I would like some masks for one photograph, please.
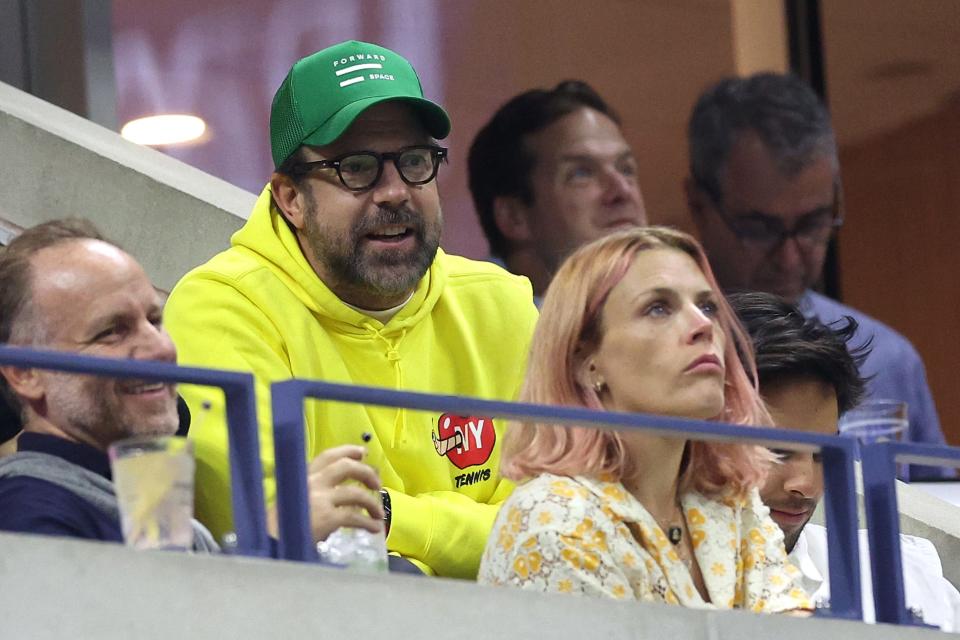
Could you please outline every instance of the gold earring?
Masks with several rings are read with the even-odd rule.
[[[598,395],[602,393],[606,385],[601,379],[596,379],[593,384],[593,389]]]

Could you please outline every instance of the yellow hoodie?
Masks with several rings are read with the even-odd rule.
[[[187,274],[172,291],[165,310],[165,323],[178,348],[179,364],[254,372],[256,377],[260,442],[267,501],[273,502],[275,493],[272,428],[269,383],[293,377],[426,392],[508,400],[516,397],[525,370],[526,356],[537,315],[529,282],[489,263],[473,261],[439,252],[409,301],[386,325],[345,305],[323,284],[304,257],[295,236],[273,204],[269,186],[262,193],[248,222],[231,238],[232,247]],[[378,469],[383,484],[390,492],[393,512],[387,547],[440,575],[473,579],[497,510],[513,487],[498,474],[503,425],[484,416],[462,417],[426,412],[309,400],[305,406],[307,454],[311,459],[330,446],[359,443],[363,432],[373,433],[367,462]],[[232,523],[223,392],[185,385],[181,389],[194,417],[190,433],[197,447],[197,516],[219,537]]]

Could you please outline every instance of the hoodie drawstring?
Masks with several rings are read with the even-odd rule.
[[[404,389],[403,373],[400,363],[401,357],[399,351],[399,347],[405,336],[407,331],[406,329],[402,329],[399,336],[396,340],[391,342],[380,330],[370,327],[376,337],[383,341],[386,347],[385,354],[387,359],[392,365],[395,377],[394,384],[394,389]],[[402,440],[404,431],[406,426],[406,411],[398,407],[395,422],[395,426],[390,447],[393,448],[403,444]]]

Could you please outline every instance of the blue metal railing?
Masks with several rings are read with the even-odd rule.
[[[896,463],[913,464],[924,464],[953,467],[960,467],[960,448],[912,443],[884,442],[861,446],[865,512],[867,518],[871,565],[871,573],[877,622],[896,624],[916,624],[906,605],[901,555],[899,513],[896,489]]]
[[[857,518],[854,470],[855,442],[849,439],[789,430],[737,426],[709,421],[685,420],[649,415],[602,412],[577,408],[566,408],[397,391],[302,380],[290,380],[272,384],[272,392],[280,556],[287,559],[303,561],[315,559],[316,554],[311,535],[306,489],[307,484],[303,405],[306,398],[470,415],[487,415],[509,419],[523,419],[561,424],[621,429],[644,429],[657,434],[710,441],[745,441],[764,446],[821,452],[827,489],[824,502],[827,530],[831,591],[830,617],[862,621],[860,573],[857,540]]]
[[[618,429],[643,429],[657,434],[709,441],[744,441],[764,446],[822,453],[826,489],[825,501],[832,617],[862,620],[854,465],[857,447],[854,439],[779,429],[744,427],[714,422],[484,400],[465,397],[406,392],[303,380],[290,380],[272,384],[280,558],[311,561],[317,557],[309,525],[303,404],[306,398],[421,410]],[[184,367],[162,362],[99,358],[68,353],[0,346],[0,365],[38,368],[93,375],[212,386],[224,390],[227,416],[234,525],[237,536],[236,554],[268,556],[270,547],[266,527],[253,376],[244,373]],[[895,480],[896,463],[960,467],[960,448],[907,443],[880,443],[859,447],[862,460],[876,618],[879,623],[916,624],[905,604],[899,538],[899,518]]]
[[[0,364],[29,368],[37,368],[109,377],[141,379],[147,381],[180,382],[221,388],[225,394],[229,441],[229,448],[234,526],[237,537],[236,554],[256,556],[269,556],[270,546],[266,526],[254,387],[254,380],[251,374],[206,369],[182,367],[163,362],[92,357],[69,353],[0,346]]]

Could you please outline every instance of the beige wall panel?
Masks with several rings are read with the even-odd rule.
[[[789,57],[785,11],[783,3],[773,2],[766,0],[731,0],[732,29],[736,70],[739,75],[748,75],[759,72],[770,71],[784,73],[789,70]]]
[[[923,358],[946,437],[951,444],[960,444],[959,343],[954,337],[960,329],[960,254],[957,250],[960,223],[960,58],[956,52],[960,34],[960,2],[949,0],[824,0],[822,4],[829,101],[841,148],[847,220],[840,236],[841,286],[845,301],[888,323],[911,339]]]
[[[551,87],[563,79],[582,79],[590,82],[622,116],[627,137],[638,155],[642,189],[652,221],[691,230],[681,192],[687,161],[685,130],[690,108],[703,87],[734,71],[729,3],[717,0],[680,0],[667,3],[656,0],[605,0],[595,3],[564,2],[548,3],[489,0],[443,5],[457,10],[456,25],[438,47],[447,58],[447,107],[454,120],[451,164],[441,182],[447,220],[444,245],[476,256],[479,232],[467,185],[466,154],[474,135],[500,105],[517,93],[536,87]]]
[[[960,99],[944,106],[942,110],[888,133],[841,150],[848,219],[840,235],[842,289],[845,301],[887,322],[910,338],[923,357],[945,435],[951,444],[960,444],[960,375],[957,364],[960,354],[960,253],[957,249],[960,225],[960,107]]]

